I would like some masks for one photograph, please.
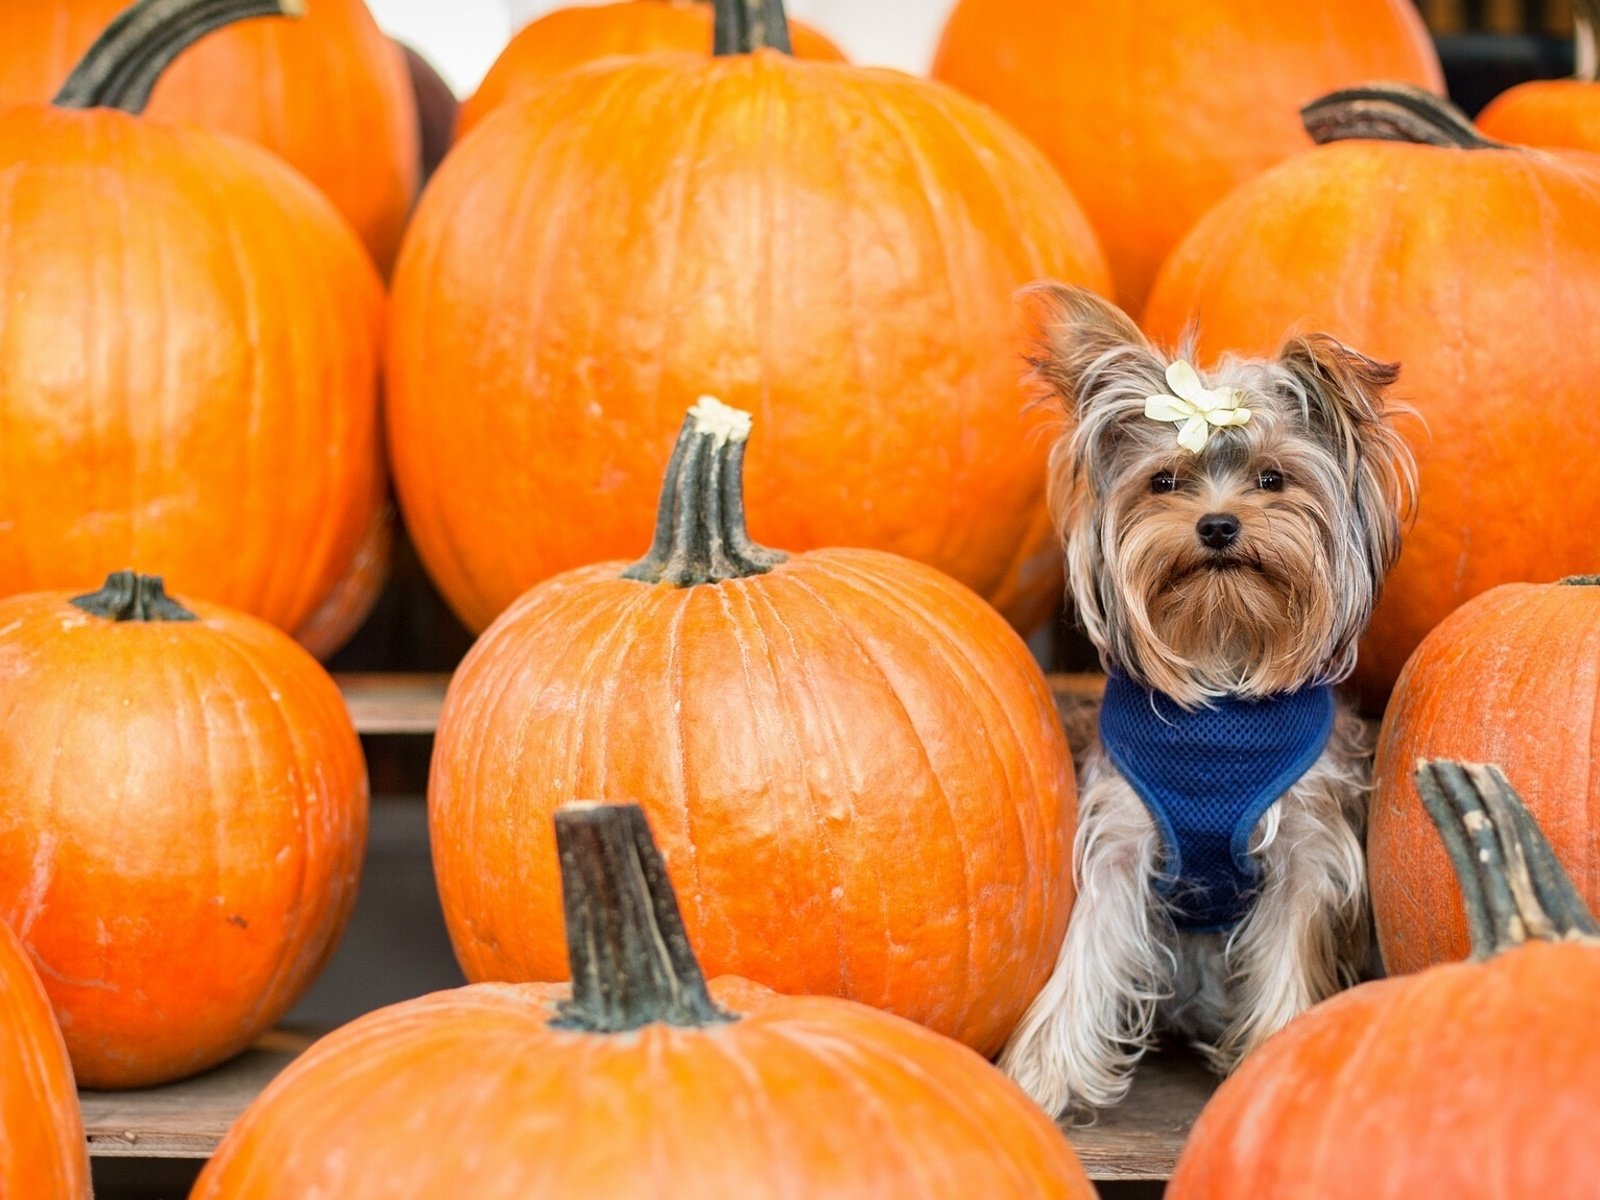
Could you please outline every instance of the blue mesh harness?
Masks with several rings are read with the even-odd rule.
[[[1167,897],[1177,928],[1195,932],[1231,930],[1243,917],[1256,890],[1258,869],[1248,852],[1249,839],[1262,814],[1319,759],[1334,725],[1334,701],[1331,687],[1323,684],[1258,700],[1224,699],[1194,712],[1114,671],[1109,678],[1100,714],[1099,735],[1111,759],[1147,805],[1165,840],[1166,859],[1157,889]]]

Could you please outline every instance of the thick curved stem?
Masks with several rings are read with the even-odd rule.
[[[132,621],[198,621],[197,615],[165,595],[163,577],[139,575],[130,570],[111,573],[98,591],[73,598],[70,603],[86,613],[119,622]]]
[[[788,54],[793,52],[790,35],[782,0],[713,0],[715,11],[713,52],[718,57],[752,53],[759,48],[768,48]]]
[[[553,1026],[595,1033],[623,1032],[659,1022],[679,1026],[698,1027],[737,1019],[714,1005],[684,929],[678,902],[642,811],[638,806],[579,803],[564,806],[555,816],[573,997],[560,1005]]]
[[[1415,86],[1403,84],[1377,84],[1338,90],[1311,102],[1301,109],[1302,124],[1313,140],[1322,145],[1344,140],[1383,140],[1458,149],[1505,149],[1505,145],[1483,137],[1460,110],[1443,98]]]
[[[240,20],[264,16],[298,16],[304,13],[304,0],[140,0],[111,23],[76,66],[52,102],[59,107],[84,109],[109,106],[135,115],[143,111],[159,78],[180,54],[209,33]]]
[[[670,583],[680,588],[765,574],[787,558],[785,554],[758,545],[750,539],[745,522],[743,498],[743,462],[751,415],[704,396],[688,413],[668,465],[659,503],[656,531],[649,554],[624,572],[623,578],[650,583]]]
[[[1577,938],[1600,939],[1600,928],[1524,804],[1498,767],[1437,760],[1418,762],[1415,779],[1426,810],[1441,835],[1457,876],[1466,910],[1474,959],[1484,959],[1531,940],[1557,941]]]

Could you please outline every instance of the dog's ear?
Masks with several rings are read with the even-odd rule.
[[[1399,379],[1400,364],[1375,361],[1327,334],[1310,334],[1291,339],[1280,349],[1279,362],[1298,383],[1311,432],[1340,460],[1352,490],[1355,514],[1367,538],[1370,563],[1376,586],[1398,556],[1401,524],[1412,514],[1415,498],[1415,463],[1409,447],[1394,427],[1393,418],[1400,409],[1388,402],[1387,389]]]
[[[1091,291],[1078,286],[1050,282],[1033,285],[1026,292],[1035,324],[1034,343],[1028,358],[1030,369],[1026,382],[1037,399],[1057,402],[1070,417],[1080,417],[1093,399],[1097,381],[1119,375],[1119,367],[1133,369],[1142,377],[1154,374],[1158,380],[1164,366],[1141,331],[1119,308]]]
[[[1364,441],[1386,422],[1386,389],[1399,378],[1400,364],[1377,362],[1327,334],[1315,333],[1293,338],[1280,349],[1279,360],[1302,388],[1311,430],[1351,468],[1362,450]]]

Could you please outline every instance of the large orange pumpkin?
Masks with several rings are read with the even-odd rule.
[[[56,105],[23,105],[0,114],[0,172],[8,199],[0,216],[0,580],[0,594],[92,586],[113,569],[161,567],[176,589],[253,613],[289,631],[305,622],[347,571],[384,500],[377,406],[378,352],[384,300],[376,273],[343,219],[298,174],[258,147],[201,130],[172,127],[134,116],[165,61],[215,24],[274,6],[265,0],[146,0],[93,50]]]
[[[1137,318],[1162,259],[1203,213],[1236,185],[1309,145],[1297,119],[1298,107],[1332,89],[1383,78],[1443,89],[1442,75],[1433,45],[1411,0],[1100,0],[960,0],[950,17],[935,58],[933,76],[992,105],[1044,148],[1083,204],[1110,257],[1118,303]]]
[[[1208,1103],[1190,1134],[1166,1194],[1168,1200],[1407,1200],[1418,1196],[1457,1200],[1587,1200],[1595,1194],[1594,1136],[1600,1117],[1600,930],[1554,861],[1546,842],[1497,769],[1433,763],[1421,768],[1424,794],[1459,876],[1474,925],[1474,960],[1360,986],[1310,1009],[1248,1058]]]
[[[1047,685],[1020,638],[972,592],[930,568],[879,551],[836,549],[788,557],[750,543],[739,498],[746,416],[705,400],[690,413],[664,489],[656,544],[642,563],[608,562],[572,571],[529,590],[474,646],[453,679],[440,720],[429,787],[433,858],[451,938],[469,980],[556,981],[566,972],[549,816],[572,798],[635,798],[651,817],[688,906],[688,926],[712,972],[740,974],[784,992],[841,995],[904,1015],[992,1054],[1051,972],[1073,896],[1067,857],[1076,803],[1071,761]]]
[[[446,159],[420,205],[395,276],[389,361],[390,442],[402,509],[426,566],[458,614],[479,630],[533,584],[578,565],[635,552],[681,412],[677,398],[713,392],[759,414],[766,436],[753,464],[758,537],[799,550],[825,545],[871,546],[925,561],[973,587],[1022,626],[1036,625],[1060,593],[1059,559],[1043,505],[1048,415],[1025,412],[1019,365],[1027,337],[1014,292],[1041,275],[1106,287],[1103,257],[1072,196],[1037,150],[986,110],[944,88],[894,72],[808,62],[760,47],[749,53],[608,60],[561,75],[534,104],[508,106]],[[774,3],[718,0],[724,34],[746,10],[772,15]]]
[[[1496,762],[1520,783],[1528,805],[1589,905],[1600,903],[1600,833],[1596,824],[1600,763],[1600,577],[1549,585],[1513,584],[1496,587],[1462,606],[1427,636],[1406,664],[1384,717],[1377,758],[1369,835],[1373,905],[1384,961],[1391,974],[1465,958],[1469,948],[1468,931],[1450,863],[1432,832],[1411,777],[1417,759],[1442,757]]]
[[[46,995],[20,943],[6,925],[0,921],[0,1196],[10,1200],[90,1200],[90,1172],[82,1119],[66,1049]]]
[[[382,35],[362,0],[290,0],[304,18],[296,22],[252,20],[221,32],[184,54],[160,80],[147,111],[156,120],[197,124],[250,139],[288,161],[322,190],[356,230],[379,265],[387,270],[396,250],[418,185],[420,158],[416,109],[401,50]],[[0,106],[43,102],[55,94],[73,66],[99,34],[129,4],[129,0],[30,0],[0,5]]]
[[[1485,135],[1511,142],[1538,146],[1600,151],[1600,45],[1600,0],[1574,0],[1573,8],[1577,29],[1578,64],[1575,78],[1563,80],[1537,80],[1520,84],[1500,94],[1478,115],[1477,125]]]
[[[197,602],[186,608],[165,597],[159,580],[123,573],[90,596],[40,592],[0,602],[0,918],[22,938],[52,998],[80,1084],[138,1088],[199,1071],[243,1049],[290,1008],[330,955],[353,903],[366,832],[366,777],[360,747],[337,688],[316,662],[282,633],[248,616]]]
[[[1505,148],[1483,140],[1444,102],[1416,91],[1376,90],[1334,96],[1308,113],[1326,145],[1308,151],[1238,189],[1200,222],[1164,267],[1146,311],[1145,327],[1158,338],[1175,338],[1191,320],[1199,320],[1202,352],[1270,353],[1292,329],[1324,329],[1376,358],[1402,364],[1394,395],[1418,409],[1427,427],[1412,438],[1419,466],[1419,511],[1363,645],[1355,677],[1370,707],[1377,710],[1405,660],[1429,630],[1466,599],[1502,582],[1553,579],[1594,567],[1600,511],[1600,471],[1587,469],[1586,447],[1600,444],[1600,406],[1594,403],[1594,380],[1600,376],[1600,342],[1587,334],[1600,320],[1600,158]]]
[[[557,74],[604,57],[673,51],[710,53],[713,41],[713,7],[704,0],[614,0],[610,3],[555,9],[527,25],[513,37],[484,78],[476,93],[460,106],[456,136],[465,134],[506,101],[529,93]],[[797,58],[842,62],[845,54],[823,34],[799,22],[791,23],[792,51]]]
[[[478,1200],[546,1200],[584,1196],[621,1200],[780,1200],[800,1196],[851,1200],[1089,1200],[1096,1194],[1064,1137],[1023,1093],[970,1050],[913,1024],[844,1000],[782,996],[737,977],[706,982],[691,948],[665,870],[638,807],[582,805],[555,816],[573,986],[484,984],[435,994],[372,1013],[324,1039],[278,1077],[234,1125],[198,1182],[190,1200],[296,1200],[310,1196],[381,1200],[459,1195]]]

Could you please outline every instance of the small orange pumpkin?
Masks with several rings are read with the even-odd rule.
[[[475,94],[461,105],[457,125],[458,138],[507,101],[527,94],[557,74],[605,57],[666,52],[711,52],[713,40],[713,7],[704,0],[615,0],[611,3],[558,8],[540,17],[517,33],[492,65]],[[790,23],[792,50],[797,59],[844,62],[844,53],[822,33],[798,21]]]
[[[687,419],[663,488],[655,545],[641,563],[607,562],[571,571],[530,590],[479,639],[452,679],[438,729],[429,786],[431,842],[446,922],[469,980],[556,981],[566,972],[550,815],[574,797],[635,798],[652,818],[688,908],[688,926],[713,973],[736,973],[788,993],[834,994],[884,1008],[993,1054],[1051,972],[1073,898],[1068,853],[1076,801],[1071,760],[1047,684],[1022,640],[972,592],[928,567],[877,551],[829,548],[791,557],[753,544],[745,530],[741,489],[746,415],[703,400]]]
[[[1095,1191],[1061,1133],[1021,1091],[970,1050],[903,1020],[845,1000],[782,996],[740,978],[705,982],[640,808],[573,804],[554,817],[573,986],[484,984],[438,993],[371,1013],[317,1043],[278,1077],[236,1122],[200,1177],[190,1200],[290,1200],[323,1195],[355,1200],[462,1195],[477,1200],[529,1200],[583,1196],[664,1200],[778,1200],[798,1196],[870,1200],[1091,1200]]]
[[[67,1052],[48,999],[20,943],[6,925],[0,921],[0,1197],[18,1200],[90,1200],[90,1171],[82,1119]]]
[[[1014,293],[1042,275],[1106,289],[1104,256],[1070,193],[1037,149],[992,113],[949,89],[896,72],[797,60],[770,47],[784,30],[776,0],[717,0],[719,55],[616,58],[565,73],[540,92],[540,103],[507,106],[449,154],[421,201],[395,273],[386,400],[395,481],[406,523],[428,571],[465,624],[479,631],[531,586],[567,569],[636,552],[681,415],[674,397],[714,393],[758,414],[766,436],[753,464],[758,538],[799,550],[835,544],[871,547],[923,561],[969,585],[1025,630],[1038,625],[1060,598],[1060,557],[1044,505],[1049,414],[1028,411],[1018,369],[1028,332]]]
[[[1354,679],[1371,711],[1379,711],[1403,664],[1427,633],[1465,600],[1503,582],[1553,579],[1593,568],[1600,515],[1600,470],[1565,469],[1576,448],[1600,444],[1600,408],[1592,398],[1600,367],[1600,343],[1587,332],[1600,324],[1600,157],[1503,147],[1481,137],[1461,114],[1436,97],[1412,89],[1372,88],[1331,95],[1306,110],[1320,144],[1242,186],[1208,213],[1166,262],[1146,310],[1144,326],[1157,339],[1176,339],[1197,320],[1202,352],[1270,353],[1293,328],[1323,329],[1374,357],[1402,364],[1394,395],[1420,412],[1427,432],[1415,438],[1421,506],[1362,645]]]
[[[1422,1196],[1469,1200],[1586,1200],[1594,1195],[1594,1132],[1600,1122],[1600,931],[1529,815],[1498,769],[1431,762],[1418,770],[1418,787],[1458,874],[1473,929],[1473,960],[1358,986],[1309,1010],[1252,1054],[1207,1103],[1186,1144],[1166,1194],[1168,1200],[1404,1200]]]
[[[1600,151],[1600,56],[1596,33],[1600,31],[1600,0],[1574,0],[1573,9],[1577,30],[1578,63],[1575,78],[1563,80],[1535,80],[1515,86],[1497,96],[1477,117],[1478,128],[1487,136],[1526,145]]]
[[[1040,145],[1081,200],[1111,260],[1117,303],[1137,318],[1162,259],[1202,215],[1236,185],[1310,145],[1296,118],[1299,106],[1332,89],[1384,78],[1444,90],[1434,45],[1411,0],[1027,0],[960,0],[948,20],[933,65],[933,76],[993,106]]]
[[[353,904],[365,840],[368,793],[361,749],[337,687],[312,658],[282,633],[246,615],[199,603],[186,607],[166,597],[159,580],[120,572],[93,595],[36,594],[0,599],[0,678],[6,681],[0,712],[0,917],[26,945],[52,1000],[81,1085],[102,1088],[146,1087],[199,1071],[240,1051],[289,1010],[332,952]]]
[[[1591,735],[1561,736],[1555,731],[1600,729],[1600,578],[1590,576],[1552,584],[1507,584],[1490,590],[1458,608],[1424,639],[1405,666],[1385,714],[1378,746],[1368,839],[1373,906],[1385,967],[1393,974],[1465,958],[1469,949],[1468,930],[1450,861],[1433,833],[1413,782],[1413,766],[1420,757],[1494,761],[1520,781],[1528,805],[1588,904],[1600,904],[1600,835],[1595,808],[1600,746]]]
[[[304,15],[300,21],[246,20],[196,45],[163,73],[146,110],[154,120],[191,124],[236,135],[266,147],[318,186],[354,228],[382,270],[391,264],[419,184],[420,156],[416,106],[400,48],[385,38],[362,0],[290,0],[286,6]],[[43,102],[53,95],[97,36],[128,6],[130,0],[27,0],[0,5],[0,107]]]
[[[161,567],[178,591],[242,609],[291,631],[308,619],[345,574],[384,499],[377,404],[378,351],[385,301],[375,270],[348,227],[324,197],[273,155],[238,139],[137,117],[164,68],[185,46],[221,24],[278,8],[271,0],[144,0],[94,46],[53,105],[28,104],[0,113],[0,165],[9,198],[0,216],[0,332],[0,595],[92,586],[113,569]]]

